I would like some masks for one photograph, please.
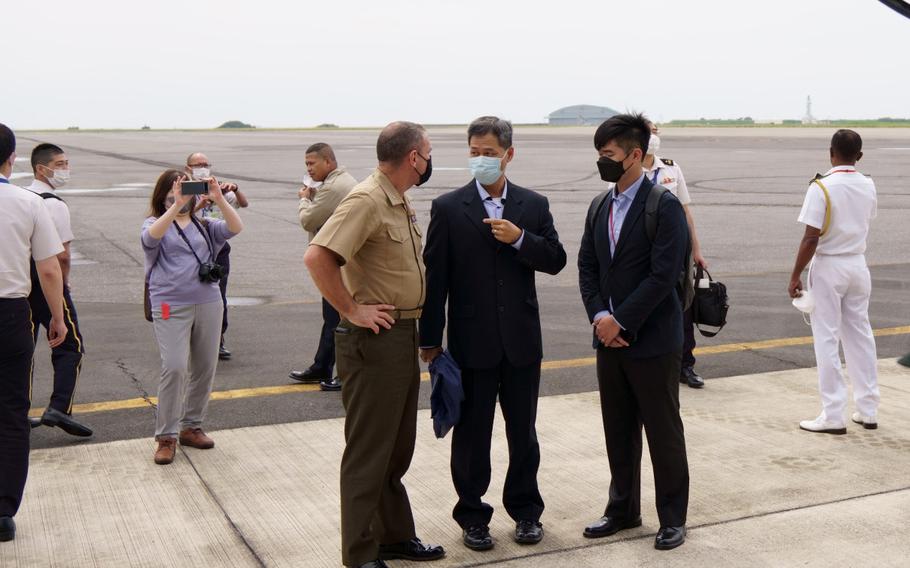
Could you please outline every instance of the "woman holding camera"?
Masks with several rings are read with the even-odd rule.
[[[193,215],[196,195],[184,195],[182,191],[186,176],[177,170],[167,170],[159,178],[151,196],[150,215],[144,222],[141,233],[152,318],[161,356],[162,368],[159,386],[155,438],[158,443],[154,459],[157,464],[169,464],[174,460],[178,438],[181,445],[202,449],[214,448],[214,441],[204,433],[201,427],[211,392],[218,359],[223,307],[218,282],[222,272],[214,260],[226,241],[242,231],[243,225],[238,213],[227,204],[215,178],[207,180],[207,195],[223,212],[225,220],[199,219]]]

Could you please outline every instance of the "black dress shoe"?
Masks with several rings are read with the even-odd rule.
[[[44,413],[41,420],[44,425],[53,427],[57,426],[70,435],[81,437],[90,437],[94,433],[91,429],[75,420],[71,416],[52,408],[47,408]]]
[[[520,544],[537,544],[542,540],[544,532],[540,521],[524,520],[516,522],[515,537],[515,541]]]
[[[659,550],[669,550],[677,547],[685,543],[686,531],[685,525],[676,527],[661,527],[658,532],[655,541],[655,548]]]
[[[0,518],[0,542],[5,542],[13,540],[15,537],[15,532],[16,528],[15,523],[12,517],[4,516]]]
[[[311,367],[303,371],[292,371],[289,373],[289,377],[294,380],[306,384],[313,384],[318,383],[324,380],[331,380],[331,375],[322,371]]]
[[[695,372],[693,367],[683,367],[681,371],[680,382],[686,384],[691,388],[703,388],[705,385],[704,379]]]
[[[490,535],[488,526],[479,524],[469,526],[463,530],[463,541],[465,546],[472,550],[479,551],[483,551],[492,549],[494,545],[492,537]]]
[[[357,568],[388,568],[388,566],[382,559],[377,559],[363,564],[359,564]]]
[[[642,523],[641,517],[628,521],[621,520],[608,516],[604,516],[584,529],[583,536],[587,538],[600,538],[609,536],[626,529],[640,527]]]
[[[32,429],[36,428],[42,425],[42,419],[39,417],[28,417],[29,424]]]
[[[335,378],[322,380],[319,384],[321,391],[327,391],[331,392],[336,391],[340,391],[342,387],[342,383],[339,377],[333,377]]]
[[[405,542],[390,544],[381,544],[379,547],[379,556],[380,560],[387,560],[400,559],[414,561],[429,561],[441,559],[446,555],[443,547],[438,545],[424,545],[418,537]]]
[[[219,360],[227,360],[231,359],[232,355],[231,351],[225,348],[223,344],[219,347],[219,352],[218,356]]]

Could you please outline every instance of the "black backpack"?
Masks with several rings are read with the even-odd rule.
[[[681,268],[676,290],[682,304],[683,311],[687,310],[692,304],[695,294],[693,269],[694,263],[692,255],[691,238],[686,243],[685,265]],[[657,230],[659,204],[664,194],[670,190],[660,185],[654,185],[647,197],[645,208],[645,223],[646,233],[650,242],[653,243]],[[605,191],[596,197],[593,206],[589,211],[588,224],[593,229],[601,211],[612,191]]]

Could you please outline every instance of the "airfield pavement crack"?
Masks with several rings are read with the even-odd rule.
[[[166,168],[171,168],[180,170],[183,166],[168,162],[148,159],[112,152],[96,150],[88,148],[68,145],[68,149],[109,158],[140,163],[148,165]],[[244,181],[284,185],[301,185],[297,182],[293,181],[279,180],[235,174],[227,172],[220,172],[219,177],[234,179]],[[20,139],[28,140],[34,142],[40,142],[40,140],[26,137],[20,137]]]
[[[150,408],[155,409],[157,408],[156,404],[152,401],[150,396],[135,373],[130,370],[122,359],[117,359],[115,362],[121,371],[134,385],[138,391],[142,399],[147,403]]]
[[[118,250],[131,260],[138,266],[144,266],[144,262],[140,261],[140,260],[133,256],[132,252],[127,249],[115,241],[108,237],[102,232],[99,232],[100,236],[109,244]]]
[[[900,487],[834,499],[821,502],[762,512],[747,515],[687,526],[688,531],[732,524],[799,511],[815,509],[847,502],[881,496],[907,492],[910,487]],[[474,568],[504,563],[514,560],[520,560],[524,561],[531,558],[540,558],[558,554],[602,547],[604,548],[627,542],[650,540],[654,538],[654,534],[645,534],[616,539],[605,542],[596,542],[589,544],[580,545],[507,558],[502,558],[463,565],[462,568]]]

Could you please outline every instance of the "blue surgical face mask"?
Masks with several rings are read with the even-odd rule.
[[[502,168],[503,160],[505,160],[506,154],[502,157],[477,156],[469,158],[469,167],[473,175],[478,182],[483,185],[490,185],[496,182],[503,174]]]

